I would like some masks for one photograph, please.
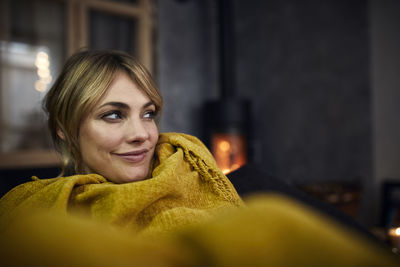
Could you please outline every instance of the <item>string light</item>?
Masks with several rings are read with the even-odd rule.
[[[35,89],[40,92],[42,92],[46,91],[48,86],[51,82],[52,81],[52,77],[50,73],[50,68],[49,70],[50,64],[49,57],[47,53],[43,51],[39,51],[36,56],[35,65],[37,68],[37,74],[39,78],[40,79],[35,82]]]

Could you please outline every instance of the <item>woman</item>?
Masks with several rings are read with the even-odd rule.
[[[128,54],[115,51],[83,51],[72,56],[66,63],[60,75],[45,97],[45,108],[48,114],[48,123],[55,146],[62,156],[62,177],[35,181],[24,184],[12,190],[0,200],[0,230],[5,229],[17,215],[34,208],[50,208],[70,214],[83,214],[93,219],[130,229],[135,232],[148,233],[157,233],[166,231],[178,226],[199,222],[226,208],[240,206],[242,202],[228,179],[221,173],[207,149],[197,138],[188,135],[172,133],[159,135],[156,122],[161,114],[162,106],[162,97],[150,75],[143,66]]]

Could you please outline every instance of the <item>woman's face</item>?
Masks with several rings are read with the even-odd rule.
[[[116,183],[124,183],[136,181],[147,178],[149,171],[150,164],[158,138],[158,130],[154,120],[156,113],[156,107],[146,94],[141,91],[138,87],[126,74],[121,72],[117,74],[115,78],[100,101],[96,105],[90,113],[82,120],[79,133],[79,143],[84,166],[88,173],[97,173]]]

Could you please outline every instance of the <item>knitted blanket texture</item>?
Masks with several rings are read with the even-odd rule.
[[[242,201],[230,182],[217,166],[212,156],[205,146],[196,138],[189,135],[174,133],[166,133],[160,135],[154,158],[151,178],[141,181],[122,184],[116,184],[97,174],[78,175],[48,179],[40,179],[20,185],[9,192],[0,200],[0,231],[4,231],[14,219],[34,209],[40,209],[53,210],[59,213],[84,215],[94,220],[125,228],[137,233],[152,235],[171,230],[177,227],[204,221],[223,210],[242,205]]]
[[[239,266],[350,266],[398,266],[399,261],[384,248],[330,220],[297,202],[281,196],[269,195],[254,196],[244,205],[231,183],[219,170],[212,156],[203,144],[194,137],[182,134],[168,133],[160,136],[152,166],[151,178],[141,181],[116,185],[98,174],[91,174],[38,180],[23,184],[13,189],[0,200],[0,266],[81,266],[112,267],[139,266],[198,266]]]

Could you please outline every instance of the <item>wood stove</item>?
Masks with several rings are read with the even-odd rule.
[[[205,140],[215,159],[220,169],[226,174],[241,167],[248,162],[249,141],[251,125],[250,106],[250,102],[236,96],[235,87],[235,61],[234,42],[232,36],[233,23],[232,19],[233,13],[233,1],[229,0],[216,0],[216,7],[218,15],[219,55],[220,99],[207,102],[204,107],[204,118]]]

